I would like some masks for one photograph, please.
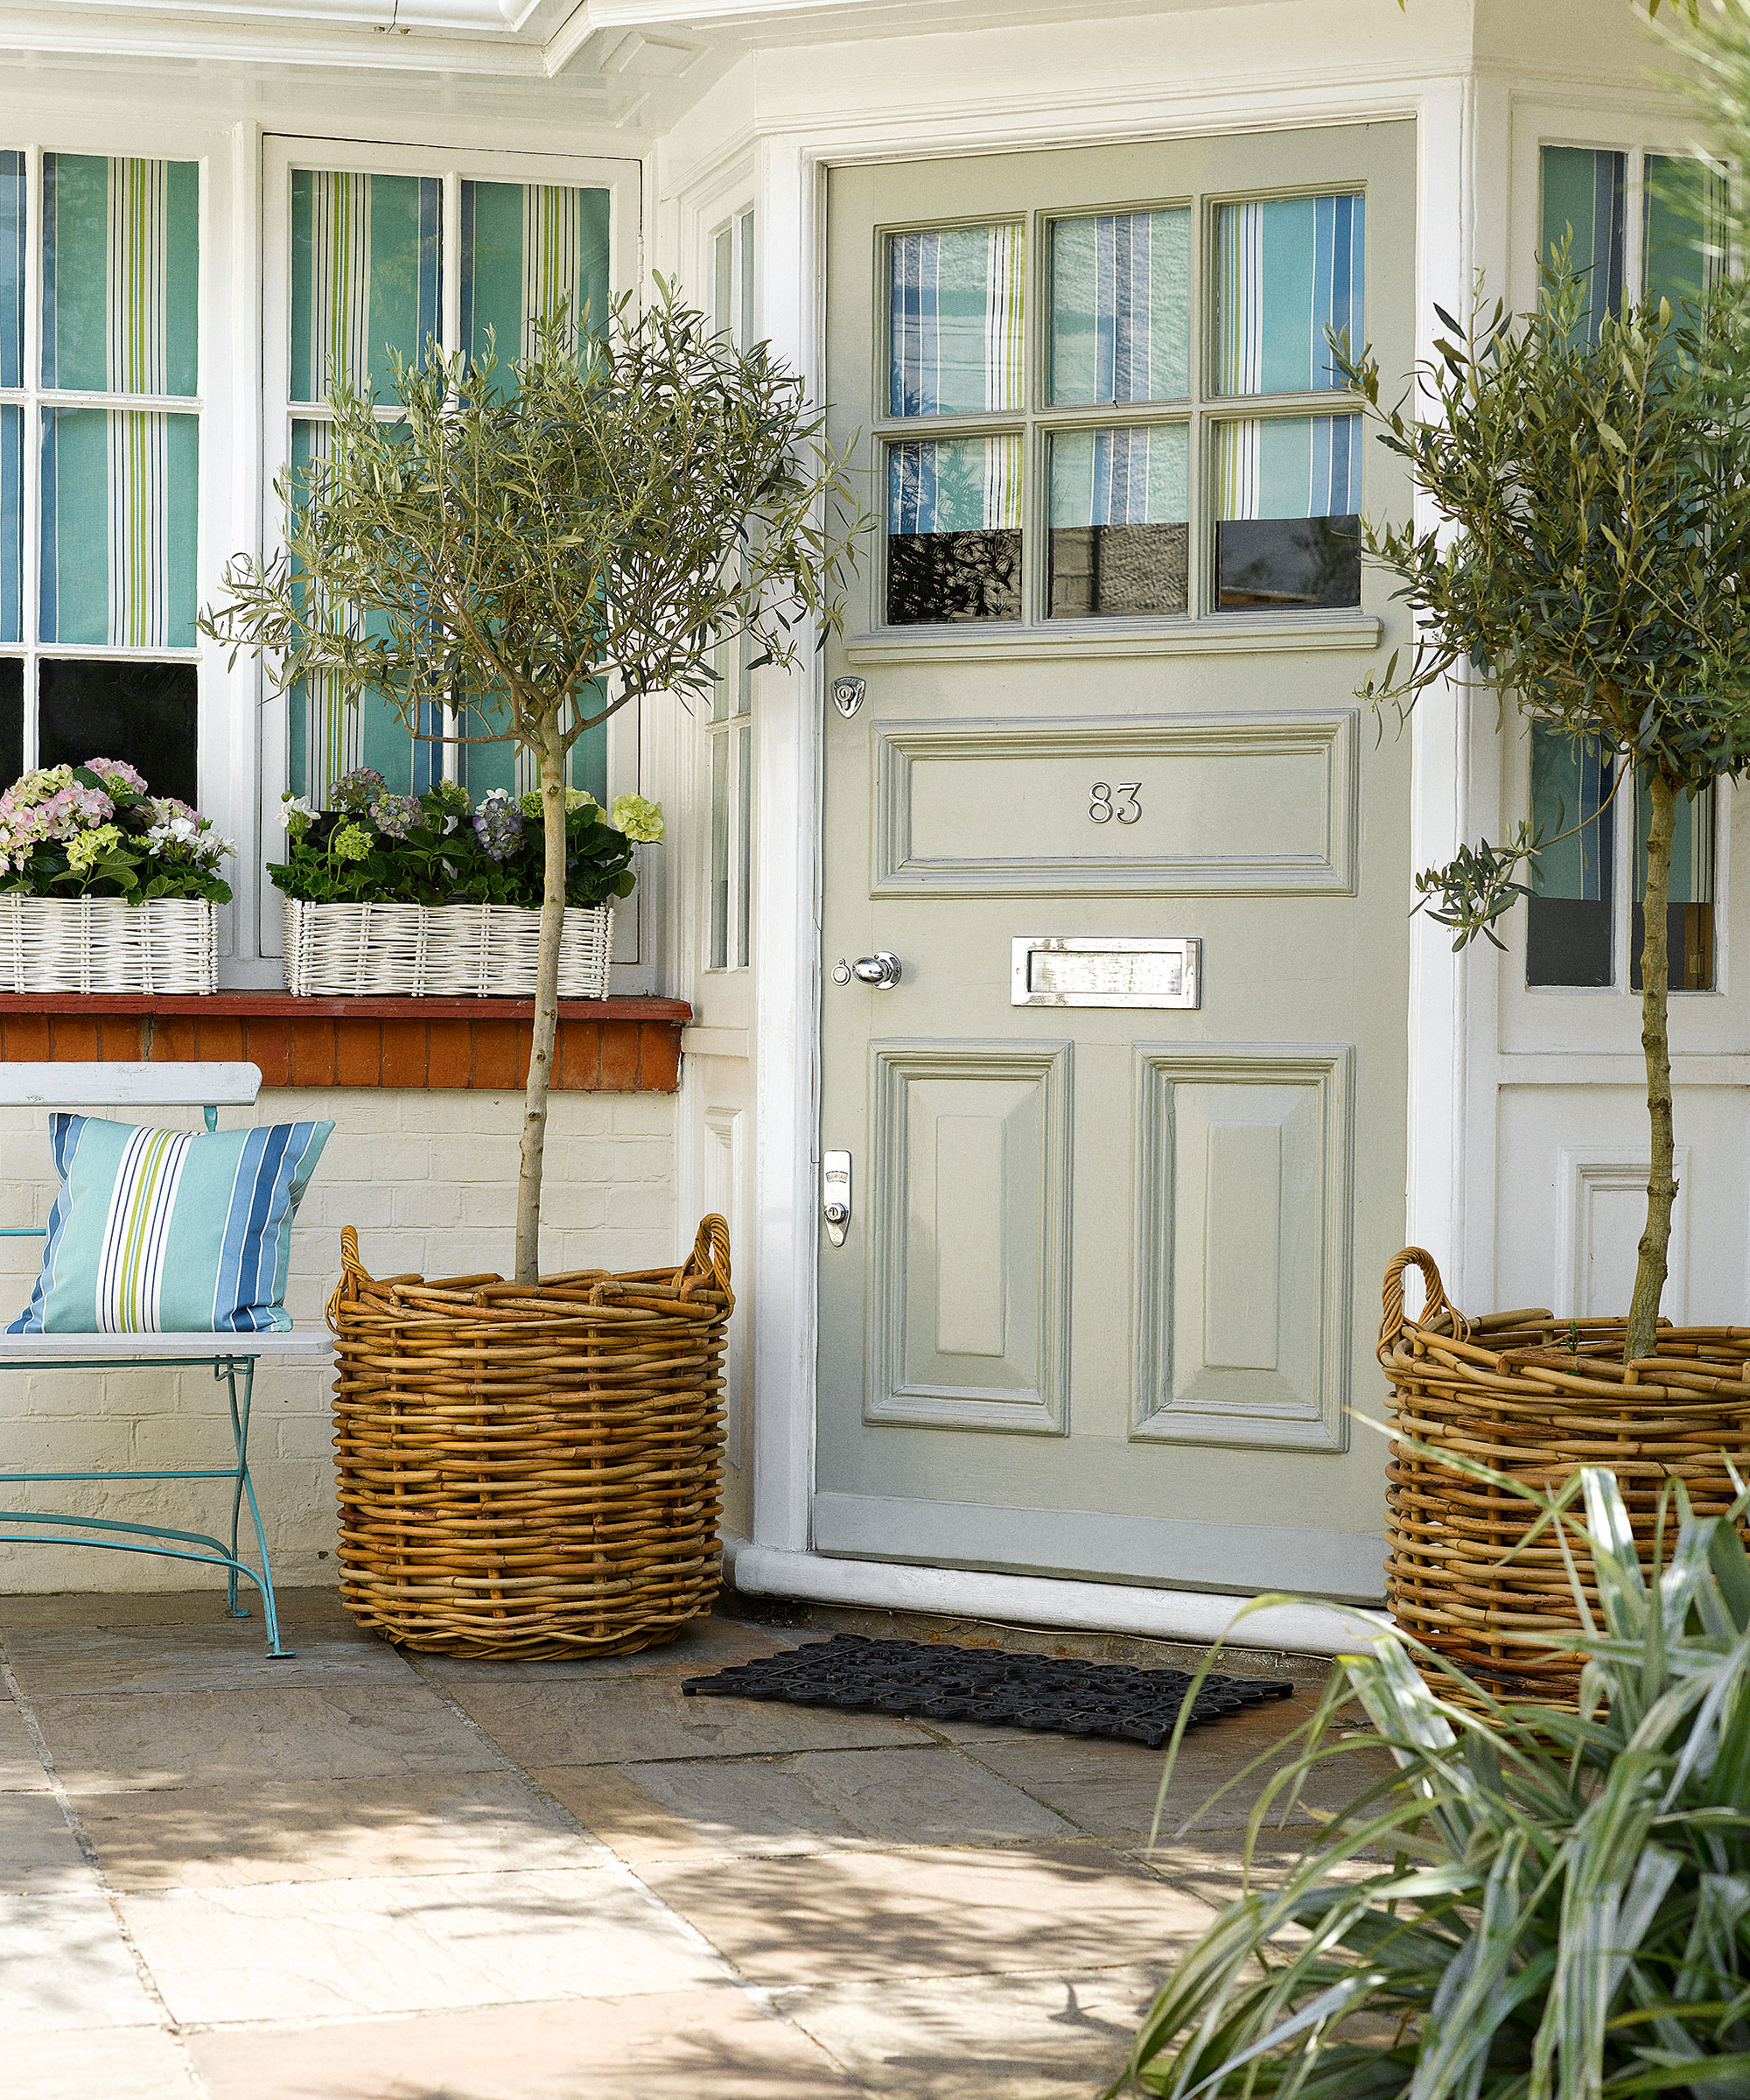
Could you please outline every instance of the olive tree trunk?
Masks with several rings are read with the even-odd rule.
[[[556,1036],[560,951],[564,920],[567,864],[566,750],[556,723],[546,722],[538,751],[544,842],[543,889],[532,1042],[526,1086],[516,1215],[514,1281],[530,1285],[539,1281],[540,1210],[550,1086]]]
[[[1671,851],[1677,790],[1676,781],[1662,772],[1654,772],[1650,780],[1651,819],[1648,836],[1642,961],[1642,1039],[1647,1074],[1651,1152],[1646,1224],[1639,1243],[1637,1268],[1625,1343],[1626,1362],[1656,1354],[1658,1307],[1666,1279],[1671,1217],[1676,1190],[1674,1176],[1674,1135],[1669,1037],[1669,903]]]

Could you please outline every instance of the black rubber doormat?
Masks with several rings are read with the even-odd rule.
[[[684,1694],[844,1708],[933,1721],[969,1721],[1066,1734],[1133,1740],[1158,1749],[1171,1735],[1193,1680],[1191,1673],[1034,1656],[1029,1654],[842,1634],[683,1682]],[[1200,1685],[1186,1727],[1217,1721],[1268,1700],[1289,1698],[1294,1687],[1286,1680],[1242,1679],[1211,1674]]]

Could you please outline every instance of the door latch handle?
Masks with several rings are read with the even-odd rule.
[[[899,956],[888,951],[878,951],[875,955],[860,958],[851,965],[851,971],[857,979],[876,989],[892,989],[899,984],[902,976],[902,966]]]
[[[822,1156],[822,1214],[829,1239],[835,1248],[844,1244],[851,1214],[851,1154],[847,1151],[828,1151]]]

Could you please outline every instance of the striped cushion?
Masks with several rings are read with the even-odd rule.
[[[52,1211],[42,1270],[28,1306],[7,1333],[285,1332],[292,1324],[283,1306],[292,1219],[333,1124],[318,1120],[207,1134],[144,1128],[66,1113],[51,1116],[52,1148],[60,1186]]]

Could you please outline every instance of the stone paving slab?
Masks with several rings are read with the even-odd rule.
[[[873,1715],[753,1702],[684,1697],[675,1676],[633,1676],[523,1684],[446,1683],[458,1704],[519,1764],[527,1767],[604,1764],[928,1743],[932,1735],[912,1724]]]
[[[243,1785],[314,1778],[346,1780],[506,1769],[506,1760],[487,1737],[458,1715],[446,1700],[421,1683],[370,1686],[345,1680],[282,1690],[270,1675],[256,1689],[202,1692],[60,1694],[32,1703],[65,1786],[74,1794],[201,1786],[218,1781]]]
[[[275,2027],[195,2034],[188,2046],[211,2100],[855,2100],[865,2090],[839,2072],[822,2049],[793,2024],[767,2015],[738,1991],[713,1991],[592,2001],[559,2000],[376,2023],[351,2022],[299,2031]]]
[[[333,2019],[563,1998],[608,1997],[731,1984],[728,1967],[618,1868],[597,1867],[532,1872],[349,1880],[127,1895],[120,1900],[124,1919],[175,2020],[188,2023]]]
[[[635,1862],[694,1857],[806,1852],[833,1849],[1069,1838],[1079,1834],[1062,1816],[944,1746],[808,1753],[789,1757],[538,1769],[530,1774],[623,1858]]]
[[[646,1655],[528,1665],[402,1654],[351,1622],[331,1593],[290,1592],[282,1600],[297,1662],[267,1662],[257,1621],[233,1621],[210,1592],[0,1600],[0,1643],[96,1866],[68,1828],[18,1704],[0,1692],[0,2085],[6,2100],[1091,2100],[1116,2073],[1163,1967],[1239,1886],[1238,1832],[1256,1776],[1190,1837],[1171,1835],[1194,1807],[1306,1717],[1311,1693],[1187,1738],[1159,1847],[1145,1847],[1163,1760],[1143,1747],[762,1703],[683,1698],[679,1681],[808,1637],[716,1617]],[[1319,1784],[1333,1802],[1350,1782],[1340,1770]]]
[[[478,1772],[456,1775],[262,1786],[177,1789],[82,1798],[78,1813],[110,1886],[127,1891],[227,1887],[271,1882],[533,1871],[608,1864],[613,1855],[579,1829],[573,1815],[514,1772]]]
[[[641,1868],[640,1877],[668,1907],[697,1928],[751,1979],[769,1986],[1027,1971],[1060,1964],[1094,1969],[1113,1959],[1113,1950],[1155,1947],[1170,1931],[1201,1928],[1211,1914],[1205,1906],[1102,1847],[1085,1842],[1019,1847],[848,1852],[741,1860],[732,1876],[713,1862],[657,1862]]]
[[[824,2046],[867,2093],[919,2100],[1066,2100],[1096,2093],[1124,2068],[1142,2016],[1167,1975],[1166,1954],[1182,1936],[1162,1939],[1162,1960],[1116,1969],[878,1984],[861,1983],[778,1993],[776,2002],[790,2020]]]

